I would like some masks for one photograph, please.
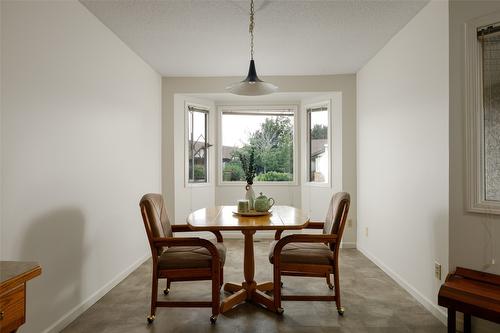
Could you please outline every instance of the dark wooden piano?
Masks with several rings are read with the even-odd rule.
[[[457,267],[456,271],[448,275],[445,282],[440,288],[438,296],[438,305],[448,308],[448,332],[456,333],[456,311],[464,312],[464,333],[471,333],[471,316],[473,316],[495,322],[500,324],[500,276],[498,275]]]

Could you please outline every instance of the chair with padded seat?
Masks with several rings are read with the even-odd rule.
[[[215,323],[219,313],[220,303],[220,289],[223,283],[223,268],[225,260],[226,252],[221,233],[217,231],[213,232],[218,242],[215,243],[205,239],[196,237],[174,237],[174,233],[191,231],[187,225],[172,225],[169,220],[164,201],[161,194],[150,193],[144,195],[140,201],[140,208],[151,250],[153,266],[152,279],[151,312],[147,319],[150,324],[154,321],[157,307],[212,307],[211,323]],[[164,295],[169,293],[171,282],[182,281],[212,280],[212,296],[211,301],[158,301],[158,279],[167,279]]]
[[[300,301],[335,301],[339,315],[343,315],[344,311],[341,305],[339,278],[339,267],[338,262],[340,245],[350,204],[350,195],[345,192],[339,192],[332,196],[325,222],[310,222],[305,229],[322,229],[322,234],[293,234],[281,238],[282,231],[276,231],[275,241],[271,243],[269,259],[273,267],[273,285],[274,303],[278,313],[284,312],[281,306],[281,300]],[[335,289],[335,295],[282,295],[281,286],[281,276],[294,276],[321,277],[325,278],[330,289]],[[334,277],[334,285],[329,281],[332,273]]]

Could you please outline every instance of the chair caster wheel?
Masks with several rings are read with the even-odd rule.
[[[217,319],[217,316],[213,315],[210,317],[210,320],[211,324],[215,324]]]
[[[284,309],[280,307],[276,309],[276,313],[279,315],[282,315],[284,313]]]
[[[341,307],[339,308],[338,309],[338,314],[342,316],[344,315],[344,309],[345,308]]]
[[[330,284],[328,286],[330,290],[333,290],[334,288],[334,286]]]
[[[168,295],[169,294],[169,290],[171,289],[167,288],[165,289],[164,289],[163,293],[165,294],[163,295]]]
[[[151,315],[147,317],[147,320],[148,324],[154,323],[153,322],[155,319],[155,315]]]

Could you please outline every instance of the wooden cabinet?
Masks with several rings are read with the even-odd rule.
[[[0,333],[9,333],[16,332],[19,327],[26,321],[26,282],[31,279],[41,274],[41,268],[37,263],[27,262],[0,261]]]

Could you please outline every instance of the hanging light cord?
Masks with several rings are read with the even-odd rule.
[[[255,1],[251,0],[250,11],[250,19],[249,30],[250,36],[251,56],[251,60],[253,60],[254,50],[254,27],[255,23],[254,20],[254,2]]]

